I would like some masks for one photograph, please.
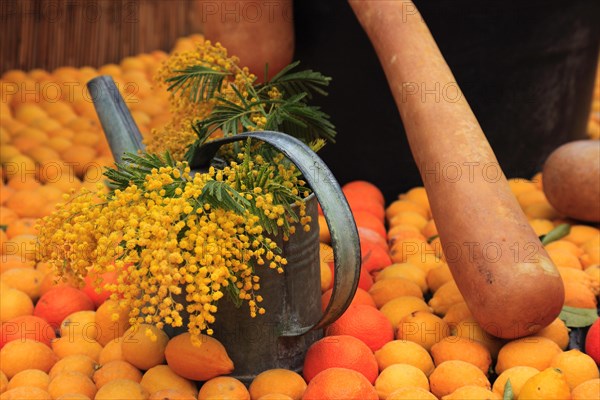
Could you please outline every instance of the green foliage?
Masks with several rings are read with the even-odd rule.
[[[509,378],[505,384],[504,389],[503,400],[514,400],[514,392]]]
[[[193,128],[198,137],[186,154],[186,160],[190,161],[194,151],[206,141],[216,130],[221,130],[224,136],[234,135],[244,131],[261,130],[273,130],[283,132],[309,143],[321,138],[333,143],[336,134],[334,125],[329,121],[329,116],[318,107],[309,105],[308,101],[316,94],[327,95],[325,88],[329,85],[330,78],[312,70],[296,71],[299,61],[287,66],[269,81],[259,84],[248,82],[242,87],[237,87],[232,82],[230,86],[234,94],[234,99],[224,97],[219,90],[228,73],[202,66],[198,66],[176,71],[180,73],[166,80],[171,92],[189,96],[192,101],[199,102],[214,100],[214,105],[208,117],[196,122]],[[257,116],[264,117],[267,123],[257,123],[253,118]]]
[[[560,239],[568,235],[570,231],[570,224],[560,224],[553,229],[545,235],[540,236],[541,244],[546,245],[552,242]]]
[[[187,95],[191,101],[196,102],[205,101],[213,97],[216,91],[221,88],[224,79],[231,74],[226,71],[220,70],[217,64],[210,67],[201,65],[191,66],[182,70],[175,70],[178,74],[166,79],[166,83],[170,84],[166,90],[176,93],[181,92],[181,95]]]

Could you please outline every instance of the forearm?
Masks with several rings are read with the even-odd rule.
[[[294,38],[292,0],[255,1],[243,0],[216,1],[210,0],[201,0],[197,3],[205,37],[214,42],[219,42],[228,49],[229,54],[239,57],[241,65],[246,66],[262,81],[264,77],[265,65],[268,65],[269,76],[273,76],[292,61],[294,50]]]

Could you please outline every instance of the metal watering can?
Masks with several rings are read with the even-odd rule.
[[[361,262],[359,239],[355,223],[346,199],[331,171],[317,155],[301,141],[284,133],[267,131],[257,131],[223,138],[208,142],[198,150],[190,164],[193,171],[209,166],[220,145],[250,138],[268,143],[275,147],[297,166],[314,192],[306,201],[308,215],[312,217],[313,224],[317,219],[317,198],[329,227],[334,255],[334,286],[330,302],[323,313],[321,305],[319,245],[318,229],[312,229],[307,233],[299,226],[287,242],[280,237],[274,237],[289,262],[281,275],[267,268],[259,268],[256,272],[261,278],[261,294],[264,299],[262,305],[268,312],[252,319],[244,306],[238,308],[226,298],[219,302],[215,322],[212,326],[215,338],[223,344],[235,365],[232,376],[247,384],[260,372],[274,368],[283,368],[300,372],[308,347],[323,336],[322,328],[335,321],[349,306],[358,285]],[[134,153],[144,149],[140,133],[111,77],[101,76],[88,82],[88,87],[115,160],[119,162],[125,152]],[[167,332],[172,335],[186,331],[185,325],[182,330]]]

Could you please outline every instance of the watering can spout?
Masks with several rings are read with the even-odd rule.
[[[114,82],[111,76],[99,76],[89,81],[87,85],[98,116],[104,131],[112,153],[116,162],[120,163],[124,153],[136,153],[144,150],[141,134]]]

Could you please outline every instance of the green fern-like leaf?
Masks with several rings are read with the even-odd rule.
[[[298,71],[292,72],[301,62],[297,61],[288,65],[283,69],[268,82],[257,87],[259,91],[267,90],[274,86],[285,93],[290,96],[294,96],[298,94],[306,94],[308,98],[313,98],[313,92],[325,96],[329,93],[323,88],[329,85],[331,78],[325,76],[318,72],[311,70]]]
[[[203,188],[201,194],[198,198],[198,202],[202,204],[207,203],[213,205],[217,205],[223,209],[230,210],[238,214],[243,214],[250,205],[250,202],[238,192],[234,190],[227,182],[219,181],[208,181]]]
[[[201,65],[196,65],[180,70],[175,70],[178,74],[166,79],[166,83],[170,84],[167,89],[174,94],[180,92],[184,95],[187,95],[191,101],[196,102],[205,101],[213,97],[216,91],[220,89],[225,78],[231,75],[229,72],[219,69],[216,65],[210,67]]]

